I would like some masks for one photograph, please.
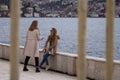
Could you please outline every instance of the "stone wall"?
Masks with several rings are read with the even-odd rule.
[[[77,70],[76,69],[76,65],[77,55],[75,54],[65,53],[61,52],[57,52],[57,55],[55,56],[50,56],[49,58],[49,62],[51,66],[50,69],[56,71],[64,73],[71,75],[76,75]],[[92,56],[87,56],[86,59],[87,59],[86,64],[86,77],[97,80],[104,80],[105,78],[105,59],[101,58],[91,57]],[[7,44],[1,44],[0,42],[0,57],[1,59],[5,59],[9,60],[9,53],[10,55],[9,46],[11,45]],[[119,77],[120,71],[120,61],[114,60],[114,65],[113,80],[120,80],[120,75]],[[22,46],[20,46],[20,50],[19,57],[20,55],[19,59],[20,63],[23,63],[25,58],[24,54],[23,56],[23,51],[24,47]],[[29,62],[30,65],[34,65],[34,58],[31,58]],[[42,58],[43,53],[40,53],[40,60],[41,62]]]

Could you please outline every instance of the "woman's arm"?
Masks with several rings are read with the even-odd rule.
[[[45,43],[44,49],[46,49],[47,46],[49,41],[50,41],[50,35],[49,35]]]
[[[36,33],[37,37],[38,42],[39,41],[43,39],[42,36],[41,37],[38,29]]]
[[[26,36],[26,41],[28,37],[28,32],[30,31],[27,31]]]

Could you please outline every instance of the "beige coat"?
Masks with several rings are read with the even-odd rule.
[[[39,40],[41,40],[42,39],[40,35],[39,34],[39,30],[35,29],[37,30],[32,31],[28,31],[27,33],[25,46],[24,51],[24,55],[32,57],[32,56],[35,57],[39,57]]]

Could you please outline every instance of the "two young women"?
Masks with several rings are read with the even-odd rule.
[[[26,41],[26,42],[24,50],[24,54],[26,57],[24,62],[24,66],[23,71],[28,71],[28,68],[27,67],[30,57],[34,57],[35,58],[35,62],[36,72],[40,72],[39,67],[39,41],[43,39],[40,34],[40,31],[38,27],[38,21],[34,20],[36,21],[33,21],[29,28],[27,32]],[[50,35],[49,35],[47,40],[43,49],[44,52],[43,59],[40,64],[40,67],[42,67],[42,66],[46,61],[46,65],[50,65],[48,63],[47,57],[48,58],[50,55],[50,52],[52,56],[53,54],[54,56],[57,50],[57,42],[59,38],[59,36],[57,34],[57,30],[54,28],[53,27],[50,31]]]

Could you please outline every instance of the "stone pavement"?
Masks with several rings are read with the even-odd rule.
[[[35,67],[31,66],[28,66],[29,70],[28,72],[24,72],[22,71],[23,65],[24,64],[20,64],[20,69],[19,67],[20,73],[20,79],[18,80],[77,80],[77,77],[76,76],[72,76],[65,74],[60,73],[48,70],[49,71],[47,71],[43,69],[42,68],[40,73],[36,73],[35,71]],[[9,75],[10,77],[9,72],[10,68],[9,67],[10,62],[5,60],[0,59],[0,80],[10,80]]]

